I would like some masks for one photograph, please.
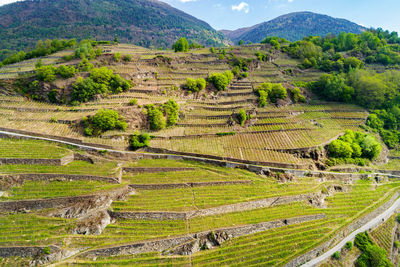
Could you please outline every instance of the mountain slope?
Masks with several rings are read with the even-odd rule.
[[[220,31],[223,33],[234,42],[237,42],[242,39],[246,42],[258,42],[268,36],[277,36],[285,38],[291,41],[299,40],[306,36],[312,35],[314,36],[318,35],[323,36],[329,33],[337,34],[341,32],[345,32],[360,33],[367,29],[359,25],[344,19],[335,18],[325,15],[318,14],[310,12],[297,12],[281,16],[270,21],[255,25],[247,28],[243,28],[233,31],[225,31],[227,30]]]
[[[97,39],[113,40],[115,36],[122,42],[128,42],[144,46],[169,47],[178,37],[185,36],[189,39],[203,44],[216,45],[226,41],[224,36],[213,29],[209,24],[157,0],[38,0],[18,2],[0,7],[0,49],[20,49],[34,44],[38,39],[55,38],[70,38],[85,39],[89,37]]]

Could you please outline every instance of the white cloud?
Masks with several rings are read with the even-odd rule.
[[[248,13],[249,11],[249,4],[245,2],[241,2],[240,4],[236,5],[232,5],[232,10],[235,10],[240,12],[241,11],[245,11],[243,12]]]

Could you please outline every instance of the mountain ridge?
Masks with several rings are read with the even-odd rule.
[[[315,36],[316,35],[323,36],[329,33],[337,34],[343,31],[345,32],[360,33],[366,30],[366,28],[362,26],[343,18],[335,18],[327,15],[315,13],[307,11],[303,11],[299,12],[295,12],[282,15],[274,19],[251,26],[237,29],[232,31],[228,30],[220,30],[220,32],[236,43],[240,40],[247,42],[258,42],[268,36],[275,36],[282,37],[291,41],[301,40],[304,37],[311,35]]]

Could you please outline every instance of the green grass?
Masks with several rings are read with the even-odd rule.
[[[104,162],[93,164],[87,162],[81,161],[75,161],[63,166],[31,165],[0,165],[0,173],[6,174],[17,173],[45,173],[68,174],[95,175],[104,176],[111,176],[116,174],[117,168],[117,164],[114,162]]]
[[[318,184],[314,181],[309,182],[305,179],[302,183],[280,184],[271,180],[263,181],[255,181],[251,184],[230,185],[201,187],[154,190],[137,190],[137,194],[130,196],[128,200],[124,201],[117,201],[112,204],[113,208],[118,211],[152,210],[157,211],[185,211],[212,207],[265,198],[289,195],[295,195],[314,192],[319,188]]]
[[[42,141],[28,140],[6,139],[0,139],[0,158],[16,158],[49,159],[54,159],[61,158],[71,153],[72,152],[66,149],[47,142]]]
[[[0,215],[0,246],[25,246],[46,245],[50,245],[59,242],[67,235],[74,223],[74,221],[60,218],[56,218],[44,217],[32,214],[14,214],[10,215]]]
[[[101,191],[108,190],[119,187],[121,185],[110,184],[105,182],[93,181],[71,181],[67,182],[63,181],[53,181],[49,182],[43,181],[26,181],[20,186],[14,187],[8,191],[8,197],[0,197],[0,200],[13,200],[32,199],[51,198],[72,196],[76,196],[88,194],[92,194]]]

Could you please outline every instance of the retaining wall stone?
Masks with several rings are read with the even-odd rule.
[[[228,185],[245,184],[250,184],[253,182],[250,180],[243,180],[241,181],[226,181],[204,182],[200,182],[182,183],[160,184],[131,184],[130,186],[135,189],[149,190],[170,189],[176,188],[195,187],[216,186]]]

